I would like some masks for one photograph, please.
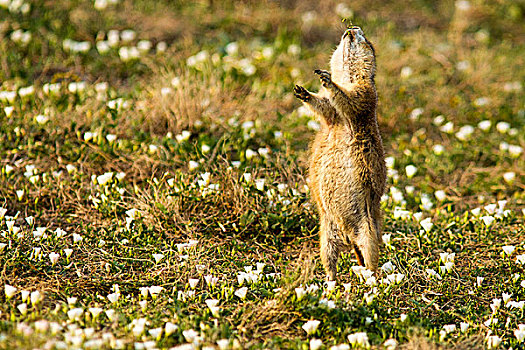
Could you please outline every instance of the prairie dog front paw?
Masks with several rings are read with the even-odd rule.
[[[325,70],[321,70],[317,69],[313,72],[318,75],[319,75],[320,80],[323,87],[328,88],[332,87],[333,85],[333,83],[331,77],[331,73]]]
[[[311,98],[311,96],[309,92],[303,87],[298,85],[297,84],[294,88],[294,96],[304,102],[308,102]]]

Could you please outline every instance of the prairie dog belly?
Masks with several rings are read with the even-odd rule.
[[[364,213],[365,198],[366,192],[361,181],[363,169],[359,169],[356,160],[352,155],[352,146],[347,142],[334,142],[328,135],[324,141],[319,142],[316,152],[312,155],[311,166],[311,177],[312,184],[317,188],[313,188],[318,206],[334,220],[338,225],[353,226],[352,223],[359,221]]]

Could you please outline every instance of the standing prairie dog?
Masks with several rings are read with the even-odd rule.
[[[314,70],[315,74],[319,75],[323,88],[316,94],[308,91],[302,86],[295,86],[294,94],[298,98],[320,118],[321,128],[311,146],[310,169],[309,173],[311,193],[317,205],[320,217],[320,248],[321,258],[329,280],[335,280],[338,259],[342,249],[353,249],[359,264],[375,272],[378,266],[381,232],[382,215],[379,201],[385,190],[386,174],[384,151],[376,117],[377,95],[374,79],[376,69],[375,52],[373,47],[359,27],[352,27],[345,31],[337,48],[330,59],[331,73],[323,70]]]

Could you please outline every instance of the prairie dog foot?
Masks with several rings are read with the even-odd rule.
[[[294,96],[302,101],[307,102],[311,99],[311,95],[304,87],[297,85],[294,88]]]
[[[313,72],[318,75],[319,75],[320,80],[323,87],[328,88],[333,86],[333,83],[331,77],[331,73],[325,70],[321,70],[317,69]]]

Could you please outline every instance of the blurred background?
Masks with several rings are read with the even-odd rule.
[[[499,342],[518,349],[525,333],[518,325],[523,315],[523,257],[510,261],[513,251],[524,253],[523,211],[525,198],[525,95],[525,4],[524,0],[390,1],[300,1],[0,0],[0,260],[5,291],[16,297],[2,299],[0,348],[33,348],[44,346],[50,336],[31,337],[35,319],[45,318],[69,327],[56,335],[61,342],[112,333],[98,346],[150,341],[148,346],[170,347],[195,338],[194,327],[207,345],[224,338],[261,348],[315,348],[302,327],[310,319],[322,320],[317,335],[328,346],[348,341],[351,334],[366,331],[373,346],[418,338],[418,334],[458,349],[474,349]],[[360,282],[352,272],[353,256],[344,254],[339,267],[341,280],[351,282],[333,292],[322,289],[324,277],[318,258],[318,217],[310,202],[307,175],[308,145],[320,124],[291,93],[296,83],[314,92],[321,88],[313,69],[329,69],[329,60],[347,24],[359,25],[376,48],[377,60],[378,118],[387,156],[389,189],[383,198],[385,220],[381,264],[387,277],[377,289]],[[82,308],[67,314],[77,301],[84,306],[116,309],[120,317],[83,318]],[[20,302],[17,288],[40,291],[28,314]],[[218,303],[203,304],[205,298],[221,299],[221,318],[215,319]],[[145,304],[149,287],[161,295]],[[92,329],[81,337],[71,323]],[[512,296],[517,304],[498,309],[503,295],[504,304]],[[145,334],[146,316],[156,331]],[[198,279],[205,274],[217,289]]]

